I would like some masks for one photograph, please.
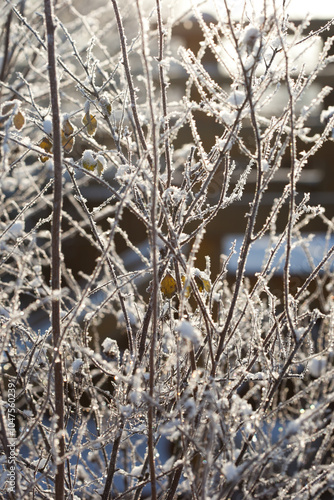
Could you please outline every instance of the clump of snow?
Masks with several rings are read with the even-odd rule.
[[[242,41],[247,47],[248,51],[251,51],[254,47],[255,44],[259,37],[260,33],[257,27],[250,26],[245,30]]]
[[[121,181],[127,178],[129,175],[131,171],[130,166],[129,164],[125,164],[123,165],[119,165],[115,174],[115,179]]]
[[[103,352],[109,356],[112,357],[119,358],[119,348],[116,340],[108,337],[107,336],[102,343]]]
[[[225,477],[227,482],[232,482],[237,480],[239,476],[238,468],[237,468],[233,462],[226,462],[223,466],[223,473]]]
[[[11,227],[9,231],[10,235],[15,238],[19,237],[22,233],[24,230],[24,221],[16,221]]]
[[[290,421],[287,425],[286,430],[286,434],[287,436],[295,434],[299,432],[300,427],[300,423],[299,419],[295,419],[297,420]]]
[[[189,321],[185,320],[179,320],[176,325],[175,329],[183,339],[187,340],[191,342],[196,345],[200,343],[201,337],[200,333],[198,329],[193,327]]]
[[[175,460],[175,456],[173,455],[168,459],[167,459],[165,463],[162,466],[162,470],[166,472],[170,471],[174,464]]]
[[[238,108],[239,107],[244,103],[245,99],[245,94],[243,91],[235,90],[233,90],[227,102],[233,106]]]
[[[82,158],[83,163],[86,163],[90,165],[94,165],[96,162],[95,158],[94,157],[94,152],[90,149],[88,149],[84,151]]]
[[[72,373],[75,374],[79,372],[83,364],[83,360],[81,358],[77,358],[72,364]]]
[[[261,168],[263,172],[267,172],[268,171],[270,166],[268,162],[265,160],[263,160],[261,164]]]
[[[120,405],[120,409],[119,407],[121,413],[124,417],[128,417],[131,416],[133,410],[131,405],[129,404],[127,405]]]
[[[232,399],[231,397],[232,404],[231,413],[235,415],[235,416],[239,415],[246,416],[252,415],[253,412],[251,404],[244,400],[237,394],[233,394]]]
[[[210,281],[210,279],[206,272],[201,270],[195,267],[193,275],[198,277],[202,280]]]
[[[132,326],[136,326],[138,324],[138,320],[136,315],[134,311],[129,308],[128,308],[126,312],[127,314],[127,318]],[[124,315],[123,311],[119,311],[119,312],[117,315],[118,324],[119,326],[123,326],[126,324]]]
[[[187,414],[187,418],[189,418],[190,419],[195,417],[197,412],[196,404],[193,398],[188,398],[185,402],[185,407]]]
[[[6,191],[11,194],[16,190],[18,185],[18,181],[16,179],[12,178],[4,178],[0,183],[0,187],[1,191]]]
[[[134,466],[130,472],[129,475],[136,477],[140,477],[142,472],[143,466],[141,463],[139,466]]]
[[[23,235],[25,226],[24,221],[17,220],[11,225],[10,225],[8,229],[4,229],[2,223],[0,226],[0,232],[2,232],[3,231],[1,244],[1,248],[5,248],[5,244],[9,242],[11,240],[15,240],[21,236]]]
[[[178,428],[181,422],[177,419],[173,420],[171,420],[162,425],[160,430],[161,430],[162,435],[166,437],[169,441],[173,442],[178,440],[181,434],[179,429]]]
[[[50,135],[52,134],[52,122],[50,118],[45,118],[43,122],[43,129],[45,134]]]
[[[233,125],[234,122],[236,118],[236,112],[231,112],[225,109],[219,112],[219,118],[228,125],[230,126]],[[226,142],[225,140],[224,142]]]
[[[326,357],[322,356],[317,356],[310,361],[308,367],[310,374],[315,378],[317,378],[321,376],[321,375],[325,370],[327,365],[327,361]]]
[[[94,316],[95,312],[94,311],[90,311],[86,313],[84,317],[84,321],[86,322],[90,322]]]
[[[306,329],[302,327],[300,328],[295,329],[295,334],[297,341],[299,341],[305,332]]]

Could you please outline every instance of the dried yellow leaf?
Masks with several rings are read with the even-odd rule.
[[[82,123],[85,125],[87,132],[90,136],[93,136],[95,134],[97,127],[97,121],[95,117],[92,114],[86,113],[82,119]]]
[[[96,162],[93,163],[88,161],[83,161],[83,163],[82,164],[85,169],[90,171],[94,171],[94,170],[96,167]]]
[[[74,130],[74,128],[69,119],[67,118],[63,120],[62,131],[66,137],[67,137],[73,134]]]
[[[201,280],[203,284],[205,291],[209,292],[211,289],[211,284],[209,280],[202,278],[201,279]]]
[[[39,147],[43,149],[47,152],[51,152],[52,148],[52,144],[49,138],[48,137],[44,137],[38,144]]]
[[[2,106],[1,111],[2,115],[7,115],[12,111],[15,106],[15,102],[7,101]]]
[[[200,292],[202,292],[204,287],[201,279],[197,276],[195,276],[195,279],[194,277],[197,286]]]
[[[52,144],[49,138],[48,137],[44,137],[38,144],[38,146],[46,152],[49,153],[52,151]],[[39,158],[41,162],[45,163],[49,158],[48,156],[42,156],[42,154]]]
[[[200,292],[201,292],[204,290],[208,292],[211,290],[211,284],[210,280],[205,276],[208,276],[204,273],[198,272],[195,276],[195,281]]]
[[[173,297],[173,296],[176,292],[176,281],[171,274],[166,274],[166,275],[161,282],[161,291],[165,297],[169,299]]]
[[[15,127],[17,130],[21,130],[23,127],[25,123],[25,118],[21,111],[19,111],[14,115],[13,122],[13,123]]]
[[[99,176],[101,176],[103,172],[104,168],[105,162],[100,160],[98,156],[97,161],[97,172]],[[101,159],[103,160],[103,158]]]
[[[74,138],[73,136],[69,136],[65,134],[63,128],[61,131],[62,145],[64,149],[65,152],[69,153],[73,150],[74,142]]]

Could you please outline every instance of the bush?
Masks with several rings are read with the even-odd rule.
[[[121,7],[116,0],[96,3],[85,15],[71,2],[57,3],[53,13],[50,0],[2,5],[1,10],[1,282],[1,392],[2,488],[10,498],[164,498],[260,499],[277,498],[332,498],[334,485],[332,462],[333,434],[333,222],[322,207],[312,205],[309,193],[297,193],[298,182],[310,159],[332,138],[333,110],[323,110],[322,130],[312,136],[308,126],[332,89],[325,86],[309,97],[320,72],[331,63],[332,37],[328,37],[311,69],[304,68],[310,52],[331,23],[312,33],[307,20],[295,26],[288,18],[288,10],[266,1],[260,16],[241,2],[220,2],[212,20],[193,7],[192,20],[203,32],[198,52],[181,47],[175,52],[172,13],[163,18],[159,0],[152,6],[137,0],[134,6]],[[210,225],[243,209],[243,234],[240,246],[231,240],[229,255],[206,255],[206,231]],[[311,227],[318,220],[326,235],[320,257],[314,261]],[[292,286],[291,258],[297,250],[304,256],[305,272],[299,275],[299,288]],[[247,272],[247,263],[258,242],[265,242],[265,255],[256,272]],[[290,167],[279,192],[271,190],[284,162]],[[206,57],[211,57],[219,71],[210,75]],[[184,78],[184,87],[172,75]],[[237,253],[235,272],[231,263]],[[205,266],[198,256],[205,253]],[[271,203],[263,203],[269,192]],[[210,143],[203,141],[204,129]]]

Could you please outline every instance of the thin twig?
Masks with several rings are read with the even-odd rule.
[[[57,416],[57,433],[56,440],[58,441],[55,486],[55,492],[57,500],[63,500],[65,494],[64,492],[65,470],[62,458],[65,452],[64,421],[64,401],[63,388],[64,384],[63,375],[61,347],[60,343],[61,335],[61,325],[60,312],[61,299],[60,295],[61,285],[61,230],[62,208],[62,148],[60,126],[60,114],[55,45],[55,28],[52,0],[44,0],[47,37],[48,65],[50,90],[50,96],[52,112],[53,152],[54,180],[54,195],[53,208],[52,231],[51,283],[52,289],[52,314],[51,318],[53,335],[55,390],[55,412]]]

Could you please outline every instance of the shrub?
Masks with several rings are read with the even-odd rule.
[[[334,486],[332,462],[333,432],[333,222],[321,206],[313,206],[310,194],[297,192],[302,171],[331,136],[334,119],[330,110],[324,110],[322,130],[311,136],[309,122],[332,90],[327,86],[310,95],[320,72],[331,63],[332,36],[326,39],[312,68],[306,71],[303,63],[331,22],[316,32],[308,31],[308,19],[295,26],[288,18],[288,9],[266,1],[260,15],[241,2],[220,1],[212,21],[193,6],[191,19],[203,33],[198,53],[184,47],[174,51],[173,16],[162,17],[160,0],[151,13],[141,0],[129,7],[100,1],[85,15],[72,2],[56,3],[54,13],[50,0],[2,4],[1,123],[1,384],[2,487],[11,498],[145,498],[301,498],[331,498]],[[211,223],[222,224],[239,209],[244,210],[242,243],[231,241],[229,255],[210,255],[206,248],[206,232]],[[325,245],[315,261],[309,228],[317,220],[325,230]],[[307,264],[296,288],[292,286],[291,259],[298,250]],[[266,253],[256,272],[247,272],[247,263],[258,242],[266,242]],[[290,170],[274,196],[271,189],[285,161]],[[210,75],[206,57],[210,55],[219,71]],[[174,72],[185,77],[184,88],[173,79]],[[281,286],[273,285],[276,272],[281,272]],[[182,99],[172,99],[182,89]],[[197,256],[205,253],[205,265]],[[231,263],[237,253],[235,272]],[[210,143],[203,141],[204,128]]]

